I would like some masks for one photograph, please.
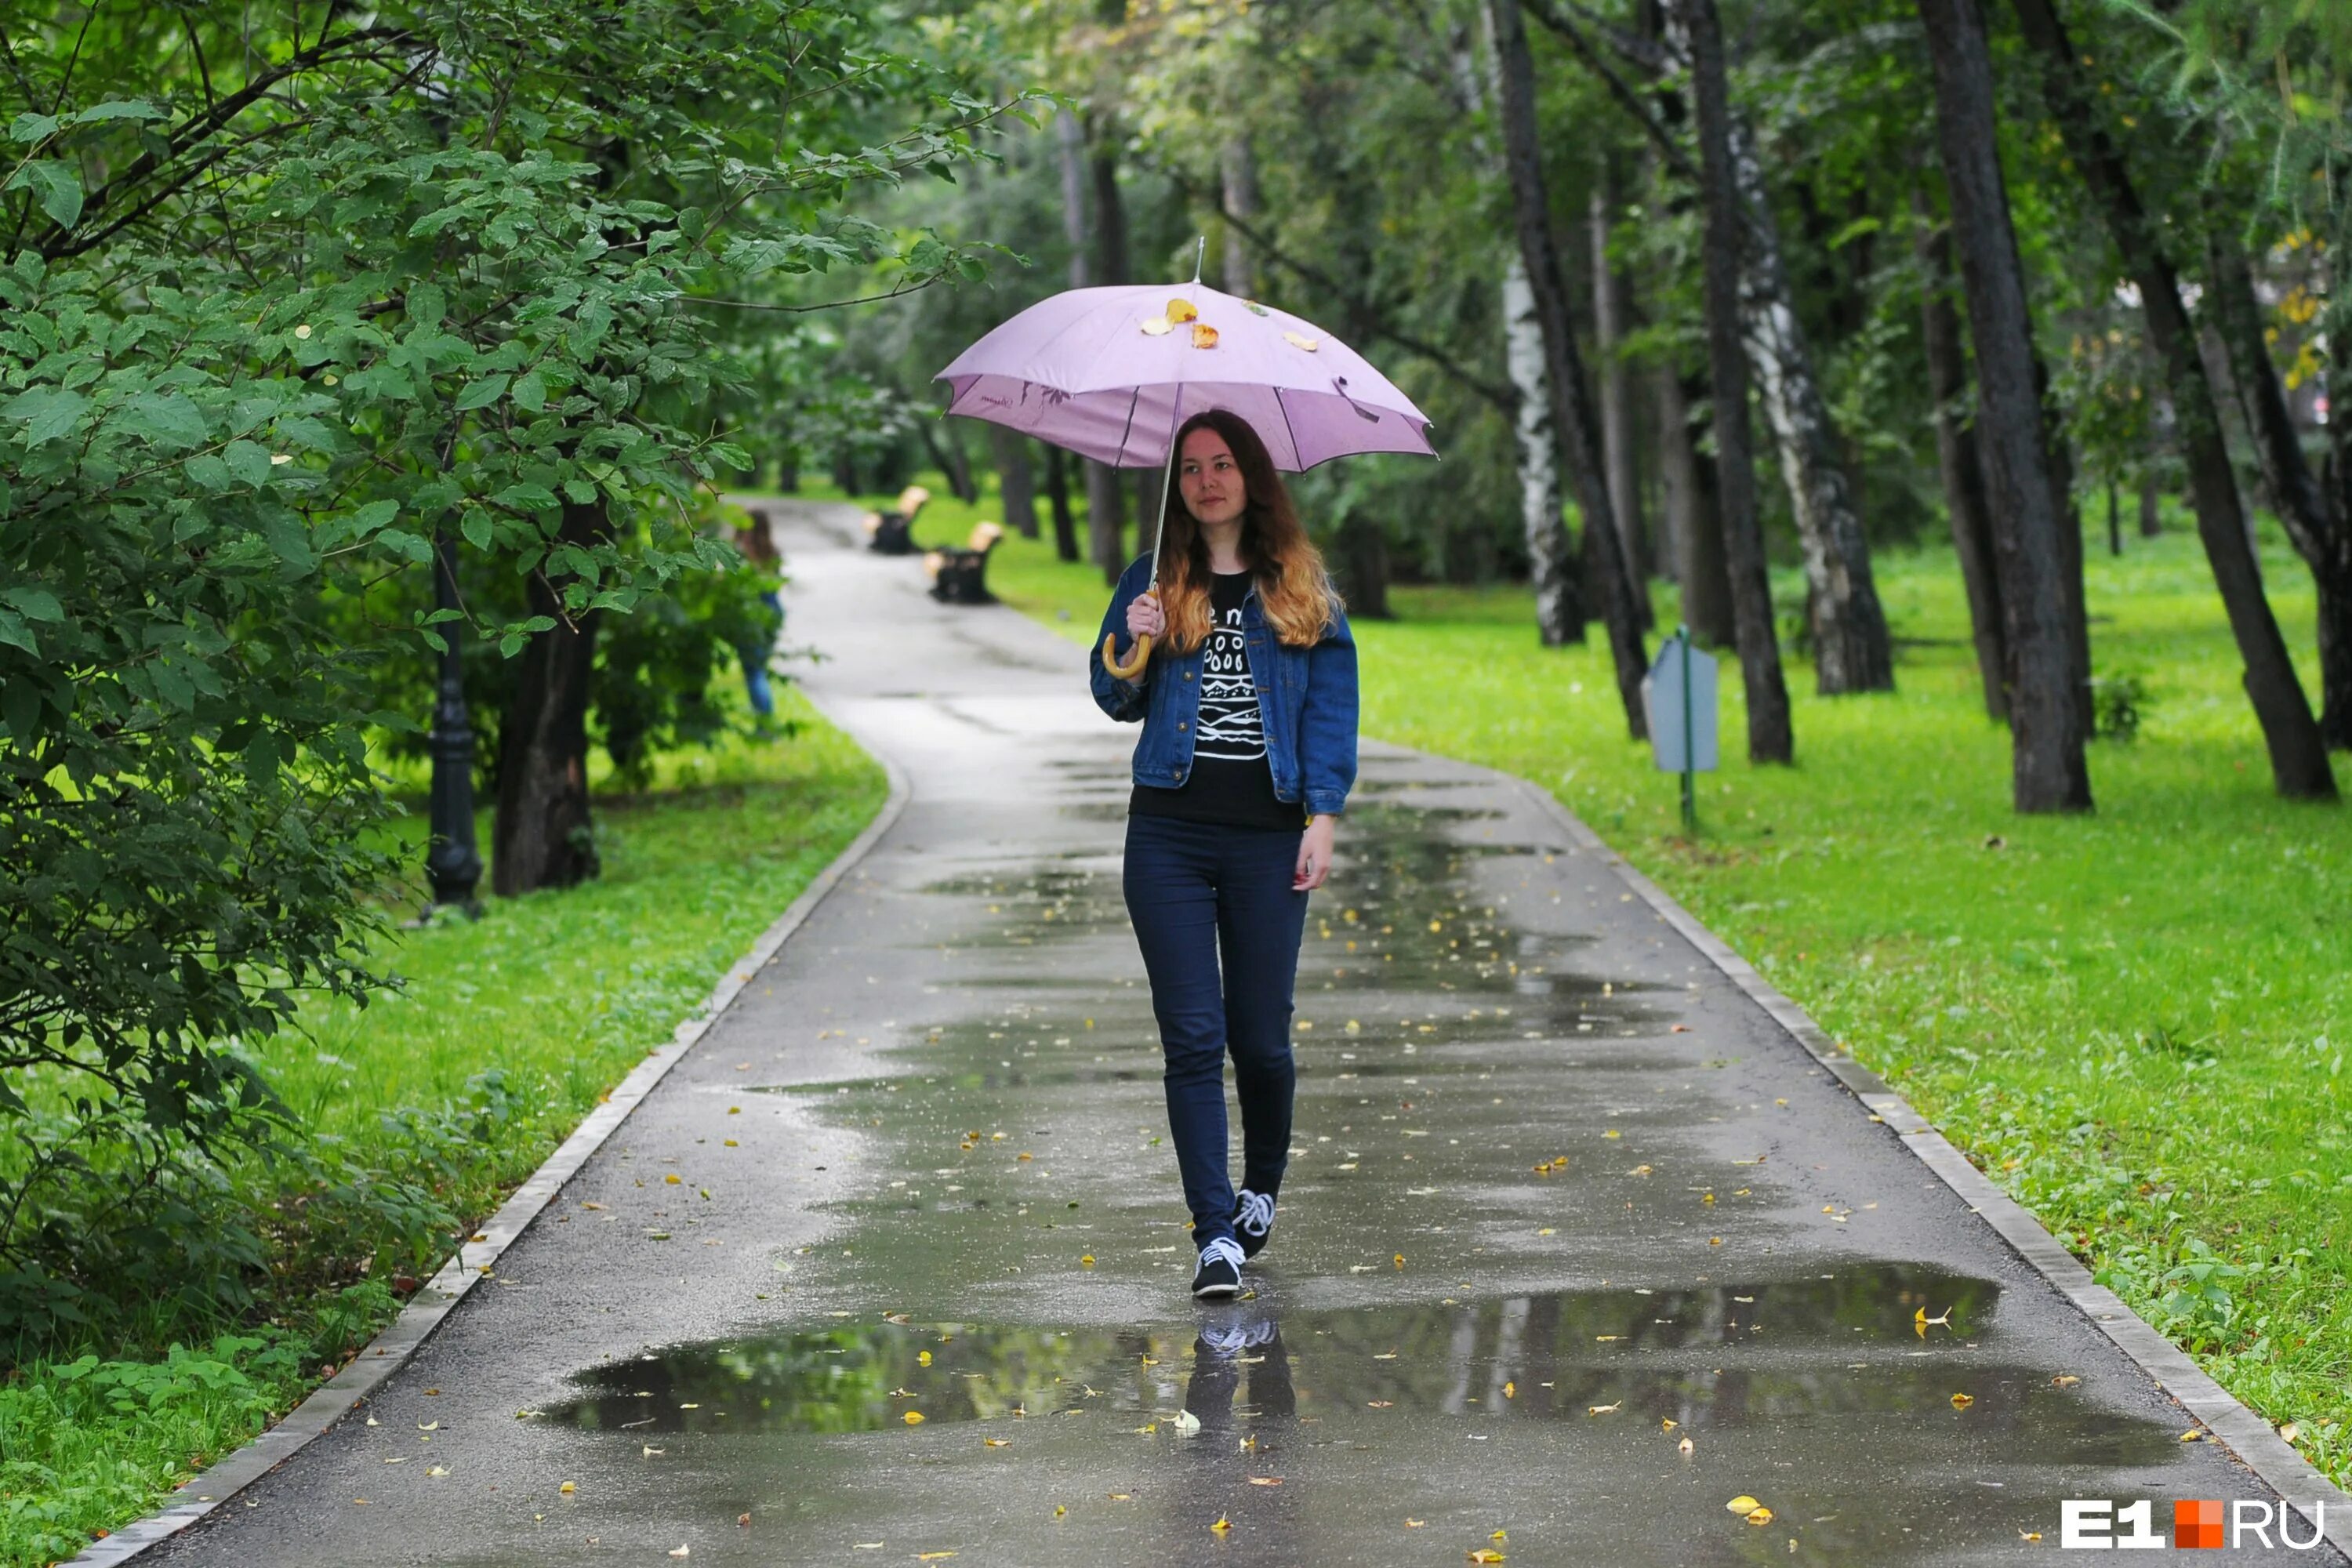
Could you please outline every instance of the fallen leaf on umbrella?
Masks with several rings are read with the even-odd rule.
[[[1244,308],[1258,316],[1265,317],[1269,314],[1266,309],[1254,300],[1244,300]]]
[[[1148,319],[1140,323],[1140,329],[1145,334],[1156,336],[1166,335],[1171,329],[1172,324],[1164,315]]]
[[[1181,299],[1173,299],[1168,304],[1165,314],[1171,323],[1181,324],[1198,320],[1198,310],[1191,301]]]
[[[1317,351],[1319,346],[1318,340],[1307,337],[1294,331],[1286,331],[1283,335],[1286,341],[1303,351],[1312,353]]]
[[[1192,323],[1192,345],[1197,349],[1210,349],[1216,345],[1219,334],[1216,329],[1205,323],[1197,321]]]

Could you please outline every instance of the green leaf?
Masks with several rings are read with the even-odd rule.
[[[460,524],[460,531],[467,542],[478,549],[488,550],[491,547],[494,537],[492,520],[488,512],[478,507],[470,507],[464,512]]]
[[[444,292],[436,284],[422,283],[410,289],[404,302],[406,317],[410,327],[438,325],[446,312],[446,298]]]
[[[34,635],[16,613],[5,607],[0,607],[0,643],[15,646],[36,658],[39,658],[39,648]]]
[[[491,498],[495,503],[519,510],[542,512],[555,508],[560,504],[553,493],[541,485],[522,483],[510,486]]]
[[[510,631],[500,637],[499,647],[501,657],[510,658],[521,650],[528,639],[524,633]]]
[[[386,528],[377,534],[375,541],[379,545],[416,563],[429,563],[432,559],[432,548],[429,542],[419,536],[402,530]]]
[[[18,114],[11,123],[10,140],[19,142],[38,142],[56,132],[60,122],[55,116],[27,112]]]
[[[226,489],[233,480],[225,461],[214,454],[200,454],[188,459],[185,468],[191,480],[203,489],[216,492]]]
[[[519,407],[534,414],[544,412],[547,400],[547,389],[544,378],[540,372],[533,370],[513,383],[512,399]]]
[[[160,445],[182,448],[204,444],[207,433],[204,418],[194,404],[182,393],[144,393],[129,400],[117,418],[121,426],[134,434],[143,436]]]
[[[597,493],[594,486],[587,480],[576,477],[564,480],[562,487],[565,496],[575,504],[584,506],[593,504],[596,499]]]
[[[469,384],[459,395],[454,405],[455,411],[463,412],[481,408],[497,401],[505,395],[510,378],[502,373],[479,378]]]
[[[241,438],[230,442],[223,450],[221,457],[234,479],[256,489],[267,487],[273,470],[268,453],[254,442]]]
[[[83,395],[60,387],[37,386],[20,394],[0,409],[0,415],[26,423],[26,441],[29,448],[73,430],[89,402]]]
[[[382,529],[398,514],[398,502],[386,499],[371,502],[360,508],[352,516],[352,524],[356,534],[368,534]]]
[[[124,119],[160,120],[169,118],[163,110],[143,100],[121,100],[105,101],[78,111],[70,117],[72,123],[84,124]]]
[[[45,588],[24,584],[0,591],[0,599],[13,605],[29,620],[57,623],[65,620],[63,609],[53,593]]]
[[[78,171],[66,163],[56,160],[42,160],[26,163],[8,182],[5,189],[30,188],[46,214],[60,229],[70,229],[78,221],[83,209],[84,195]]]

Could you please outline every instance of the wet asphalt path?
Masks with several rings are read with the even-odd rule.
[[[2178,1439],[2191,1422],[1766,1016],[1507,779],[1399,749],[1369,744],[1333,879],[1312,903],[1299,977],[1297,1135],[1275,1240],[1243,1302],[1197,1309],[1141,970],[1118,894],[1118,850],[1132,735],[1091,707],[1079,649],[1008,611],[946,610],[922,595],[919,563],[857,552],[846,508],[792,508],[788,640],[825,651],[803,681],[825,711],[905,771],[913,797],[898,823],[380,1395],[247,1493],[151,1555],[174,1563],[795,1563],[1116,1564],[1447,1564],[1491,1550],[1513,1563],[2023,1563],[2057,1549],[2060,1498],[2151,1499],[2168,1535],[2173,1499],[2271,1495],[2221,1449]],[[1770,1512],[1755,1523],[1725,1506],[1744,1495]]]

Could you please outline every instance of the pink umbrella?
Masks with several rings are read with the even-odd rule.
[[[1244,418],[1264,440],[1277,468],[1299,472],[1335,458],[1372,451],[1433,455],[1427,417],[1362,356],[1301,318],[1203,286],[1196,276],[1189,285],[1101,287],[1069,290],[1034,305],[989,332],[939,374],[953,393],[947,413],[987,419],[1117,468],[1163,467],[1162,510],[1173,468],[1173,435],[1193,414],[1221,408]],[[1124,668],[1113,661],[1107,639],[1105,662],[1126,679],[1140,673],[1150,649],[1143,637]]]

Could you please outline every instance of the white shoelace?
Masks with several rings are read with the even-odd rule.
[[[1245,1190],[1239,1194],[1239,1212],[1236,1222],[1238,1226],[1255,1237],[1262,1237],[1268,1234],[1274,1218],[1275,1201],[1271,1196]]]
[[[1213,1259],[1222,1259],[1238,1269],[1245,1260],[1238,1244],[1228,1237],[1217,1237],[1201,1247],[1200,1261],[1204,1266]]]

